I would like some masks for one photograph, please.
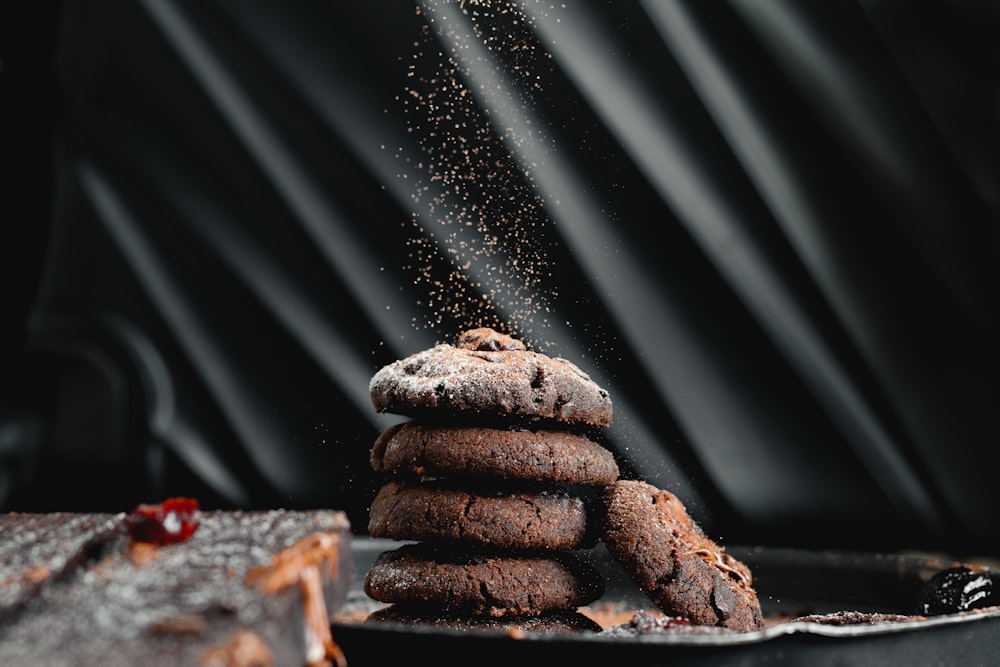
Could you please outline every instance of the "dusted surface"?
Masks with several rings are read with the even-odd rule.
[[[89,552],[44,582],[16,612],[0,622],[0,663],[7,665],[91,666],[178,665],[206,665],[205,652],[227,644],[240,631],[252,632],[278,665],[305,665],[308,641],[306,603],[309,595],[299,583],[297,570],[283,589],[263,593],[247,576],[253,569],[269,567],[275,554],[318,533],[329,537],[330,552],[316,562],[322,603],[330,616],[342,606],[355,576],[349,524],[341,511],[296,512],[275,510],[258,512],[203,512],[196,532],[185,542],[158,547],[128,541],[123,515],[0,515],[0,536],[18,543],[31,568],[50,563],[49,553],[71,540],[74,531],[89,535]]]

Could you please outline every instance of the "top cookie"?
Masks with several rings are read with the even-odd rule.
[[[521,342],[486,327],[465,332],[459,338],[456,346],[441,344],[385,366],[374,375],[368,388],[376,411],[423,418],[437,414],[452,416],[470,415],[480,419],[489,417],[534,420],[553,420],[567,424],[603,427],[611,424],[612,406],[608,393],[572,362],[527,350]]]

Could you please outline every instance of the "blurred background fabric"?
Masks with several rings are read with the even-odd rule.
[[[241,0],[69,0],[2,10],[0,102],[6,187],[0,238],[4,314],[0,354],[0,506],[5,510],[123,510],[170,495],[195,495],[205,508],[342,507],[360,532],[378,484],[367,458],[377,433],[398,418],[373,412],[367,383],[377,368],[482,324],[508,329],[539,351],[571,359],[612,394],[615,422],[598,436],[618,457],[624,473],[675,492],[709,533],[726,543],[992,553],[1000,551],[996,474],[1000,467],[1000,262],[1000,6],[985,0],[746,0],[534,3],[482,2],[248,2]]]

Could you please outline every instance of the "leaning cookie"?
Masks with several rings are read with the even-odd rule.
[[[420,541],[430,540],[508,548],[525,548],[570,549],[592,547],[596,542],[596,527],[591,526],[587,504],[583,499],[559,487],[505,489],[499,488],[472,491],[450,486],[447,481],[412,484],[391,480],[381,488],[372,503],[369,513],[368,534],[373,537]]]
[[[441,611],[428,608],[394,604],[372,612],[364,622],[373,624],[383,622],[413,626],[429,626],[437,628],[449,628],[457,630],[496,631],[511,635],[519,633],[561,634],[574,633],[601,632],[603,628],[595,621],[581,612],[572,609],[554,610],[537,615],[509,616],[498,617],[471,615],[458,612]]]
[[[569,425],[604,427],[611,423],[612,406],[609,394],[571,361],[526,350],[521,342],[489,329],[477,329],[463,333],[456,346],[441,344],[387,365],[374,374],[369,385],[370,396],[376,411],[421,418],[442,418],[473,417],[481,422],[485,419],[554,420]]]
[[[407,545],[381,553],[367,573],[364,582],[365,593],[374,600],[444,611],[458,612],[469,615],[498,617],[536,615],[556,609],[572,609],[596,601],[604,593],[604,580],[592,566],[566,551],[488,551],[434,547],[426,543]]]
[[[666,614],[685,618],[698,625],[718,626],[738,631],[753,631],[763,627],[763,616],[748,566],[724,552],[723,548],[707,537],[690,517],[680,500],[672,494],[641,481],[619,480],[605,490],[605,518],[602,535],[605,545],[643,592]]]
[[[618,478],[619,470],[613,455],[608,449],[582,435],[565,431],[489,428],[465,426],[429,426],[413,421],[391,426],[381,433],[371,451],[370,459],[374,471],[396,475],[409,474],[432,477],[451,476],[491,477],[500,479],[588,486],[606,486]]]

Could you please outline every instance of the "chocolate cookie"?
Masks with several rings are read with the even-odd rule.
[[[520,342],[489,329],[475,329],[460,336],[457,346],[442,344],[389,364],[374,374],[369,385],[370,396],[376,411],[423,418],[429,415],[474,417],[478,420],[489,419],[555,420],[570,425],[604,427],[611,423],[612,405],[608,393],[572,362],[527,350]]]
[[[749,567],[724,552],[723,548],[707,537],[690,517],[680,500],[672,494],[641,481],[619,480],[605,490],[605,519],[602,537],[607,548],[643,592],[666,614],[685,618],[698,625],[719,626],[739,631],[757,630],[763,626],[763,618]]]
[[[450,628],[458,630],[497,631],[512,635],[519,633],[562,633],[601,632],[602,628],[599,624],[579,611],[568,609],[553,610],[536,615],[504,616],[500,617],[471,615],[459,612],[439,611],[422,607],[394,604],[371,613],[364,622],[369,623],[388,622],[406,625],[423,625]]]
[[[469,491],[439,483],[410,484],[391,480],[380,489],[370,508],[368,530],[369,536],[414,541],[432,540],[510,548],[572,549],[592,546],[596,541],[596,532],[590,529],[587,507],[583,499],[559,487],[532,487],[525,489],[491,489]]]
[[[498,429],[466,426],[427,426],[414,421],[390,426],[377,439],[371,451],[371,465],[377,471],[395,475],[410,474],[433,477],[450,475],[500,478],[573,485],[603,486],[618,479],[619,470],[612,453],[604,447],[582,435],[556,430]]]
[[[555,609],[570,609],[593,602],[604,593],[603,578],[593,567],[566,551],[484,551],[477,549],[438,548],[421,542],[381,553],[366,574],[363,587],[368,596],[379,601],[433,609],[435,614],[442,610],[482,616],[535,615]]]

